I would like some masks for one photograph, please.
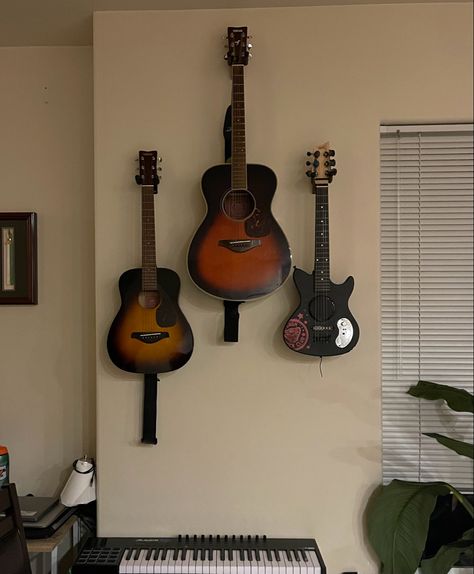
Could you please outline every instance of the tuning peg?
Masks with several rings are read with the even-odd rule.
[[[313,175],[311,170],[307,170],[305,173],[307,177],[312,177],[312,175]]]
[[[324,152],[324,157],[333,157],[335,155],[335,151],[331,149],[332,150],[328,150]]]
[[[307,151],[306,154],[307,156],[311,156],[314,154],[310,151]]]
[[[158,162],[161,163],[162,163],[162,157],[158,156]]]
[[[137,184],[141,184],[142,180],[140,175],[136,175],[135,178],[135,180]]]
[[[325,166],[327,167],[334,166],[336,163],[337,162],[333,159],[329,159],[331,160],[326,160],[324,163]]]
[[[250,52],[248,55],[249,58],[252,58],[253,56],[252,52],[251,54]]]
[[[224,56],[224,60],[227,60],[228,58],[228,54],[225,54]]]
[[[247,46],[249,50],[253,48],[251,47],[253,47],[251,43],[247,43],[249,44]]]
[[[326,170],[326,173],[325,171],[326,176],[331,177],[331,178],[337,174],[337,169],[334,168],[330,170]]]

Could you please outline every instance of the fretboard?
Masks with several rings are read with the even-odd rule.
[[[315,292],[322,291],[328,291],[330,287],[329,245],[329,223],[328,200],[328,188],[327,184],[319,185],[315,183],[315,253],[314,276],[314,286]]]
[[[231,170],[231,183],[232,189],[247,189],[247,184],[246,152],[245,135],[245,112],[244,89],[244,65],[232,65],[232,147]]]
[[[157,291],[156,261],[155,240],[154,194],[153,186],[142,186],[142,291]]]

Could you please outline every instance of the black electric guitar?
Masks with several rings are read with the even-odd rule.
[[[158,156],[156,151],[139,151],[139,175],[135,177],[142,190],[142,267],[126,271],[120,278],[119,287],[121,298],[121,306],[110,328],[107,345],[109,355],[114,364],[121,369],[129,372],[154,374],[172,371],[180,368],[190,359],[193,349],[193,337],[191,329],[178,304],[180,280],[176,272],[170,269],[156,267],[154,206],[154,194],[157,193],[159,178],[157,165]]]
[[[191,277],[197,286],[211,295],[228,300],[251,300],[271,293],[285,281],[291,269],[291,255],[287,240],[271,212],[271,204],[276,186],[276,176],[271,169],[263,165],[246,163],[244,90],[244,69],[249,57],[249,45],[246,27],[228,29],[228,50],[226,58],[232,70],[232,149],[231,164],[216,165],[205,172],[202,179],[202,189],[208,208],[207,214],[193,238],[188,255],[188,266]]]
[[[329,149],[329,144],[327,143],[318,147],[315,152],[308,152],[306,175],[311,179],[312,191],[315,196],[315,261],[314,270],[311,274],[295,268],[293,277],[300,296],[300,303],[285,325],[283,335],[286,344],[292,351],[315,356],[333,356],[349,352],[357,343],[359,336],[359,328],[347,305],[354,286],[354,279],[350,275],[343,284],[335,284],[330,280],[329,265],[329,231],[328,186],[336,172],[335,166],[334,151]]]

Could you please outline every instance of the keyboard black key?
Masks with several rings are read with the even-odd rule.
[[[228,549],[228,553],[229,561],[233,561],[233,551],[232,549]]]
[[[253,561],[253,557],[252,552],[250,549],[247,549],[246,552],[247,553],[247,557],[248,561]]]
[[[179,555],[179,551],[178,548],[175,548],[173,552],[173,560],[175,561],[177,560]]]
[[[245,556],[244,551],[243,549],[239,549],[239,557],[240,561],[244,561],[245,560]]]
[[[145,560],[148,561],[150,560],[153,549],[151,548],[149,548],[146,553]]]
[[[294,551],[293,549],[293,553],[295,557],[296,561],[300,562],[300,557],[298,552],[299,551],[295,549]]]
[[[130,560],[134,551],[134,549],[133,548],[129,548],[127,552],[125,558],[126,560]]]
[[[185,548],[184,547],[181,551],[181,560],[185,560],[187,553],[187,549]]]
[[[272,561],[273,560],[272,556],[271,551],[267,549],[266,551],[266,555],[269,561]]]
[[[197,561],[198,559],[198,550],[196,547],[193,551],[193,557],[192,555],[193,561]]]
[[[161,560],[165,560],[167,558],[168,550],[169,549],[165,548],[162,551],[162,553]]]
[[[293,561],[293,559],[289,550],[285,550],[285,554],[286,554],[288,560],[291,562]]]
[[[209,558],[212,562],[214,559],[214,550],[215,549],[211,548],[209,550]]]
[[[257,549],[255,549],[255,556],[257,561],[260,561],[260,551]]]
[[[160,552],[161,549],[159,548],[155,548],[153,554],[153,560],[158,560],[158,559]]]
[[[225,561],[225,553],[224,549],[220,549],[219,551],[220,555],[220,559],[221,561]]]
[[[305,551],[306,550],[301,549],[300,552],[302,556],[304,561],[307,562],[309,561],[307,560],[309,560],[307,555]]]
[[[206,552],[205,548],[201,548],[200,553],[200,560],[203,561],[207,558],[205,558]]]

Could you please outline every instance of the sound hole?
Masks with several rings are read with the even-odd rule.
[[[311,315],[317,322],[321,322],[326,321],[331,318],[335,311],[335,304],[329,297],[321,295],[315,298],[310,302],[309,309]]]
[[[138,298],[138,302],[141,307],[146,309],[150,309],[154,308],[158,306],[160,302],[160,294],[156,291],[141,291]]]
[[[237,220],[244,220],[251,216],[255,208],[255,200],[252,194],[247,190],[231,190],[223,197],[223,209],[225,213],[229,218]]]

